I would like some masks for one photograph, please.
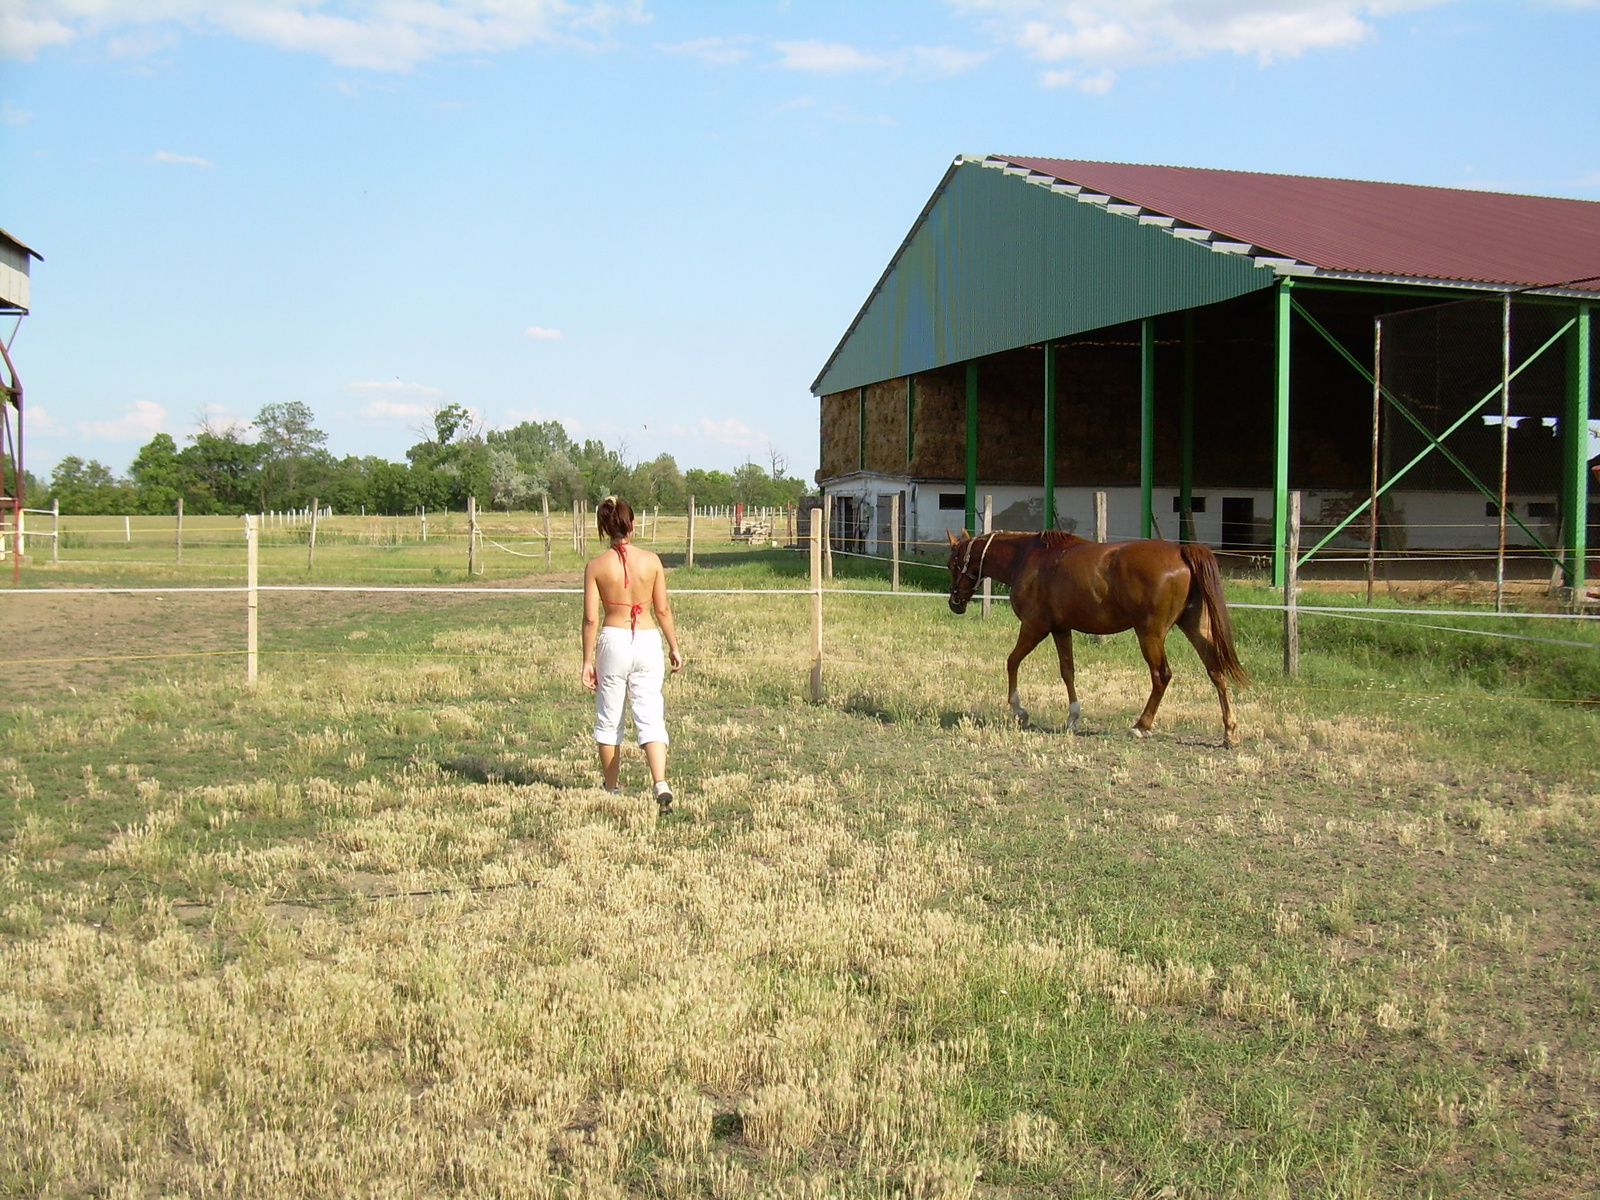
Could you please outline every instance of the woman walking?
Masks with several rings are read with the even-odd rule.
[[[610,540],[609,548],[586,565],[584,583],[582,684],[596,692],[596,720],[594,729],[605,790],[618,793],[624,695],[630,703],[639,741],[650,771],[659,812],[670,813],[673,797],[666,779],[667,735],[661,690],[665,672],[661,641],[664,633],[672,673],[683,666],[660,557],[630,543],[636,514],[627,502],[610,495],[599,504],[596,515],[600,534]]]

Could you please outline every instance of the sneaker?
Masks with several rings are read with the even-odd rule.
[[[673,796],[669,786],[665,781],[657,781],[654,785],[655,798],[658,806],[658,814],[663,815],[672,812]]]
[[[620,784],[616,786],[607,786],[602,783],[602,790],[609,794],[620,794],[623,790]]]

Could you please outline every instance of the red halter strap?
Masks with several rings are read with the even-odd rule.
[[[642,603],[631,603],[625,602],[603,602],[610,607],[628,608],[630,619],[630,636],[636,634],[637,620],[644,607]],[[631,581],[628,573],[625,542],[611,546],[617,554],[622,566],[625,587],[629,586]]]

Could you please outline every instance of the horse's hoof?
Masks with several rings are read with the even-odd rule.
[[[1224,748],[1231,749],[1238,747],[1241,742],[1241,738],[1239,734],[1236,730],[1226,730],[1224,737]]]
[[[1140,727],[1136,725],[1129,730],[1130,736],[1141,739],[1151,736],[1151,731]]]
[[[1016,722],[1019,729],[1025,729],[1029,728],[1031,723],[1030,716],[1025,713],[1015,715]]]

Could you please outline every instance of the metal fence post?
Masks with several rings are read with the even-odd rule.
[[[833,535],[833,515],[834,507],[832,493],[824,493],[822,510],[824,531],[823,554],[823,569],[824,577],[831,580],[833,576],[832,545]]]
[[[810,536],[811,628],[810,701],[815,704],[821,704],[823,696],[822,673],[822,619],[823,542],[826,531],[826,520],[822,509],[812,509],[810,516],[811,527]]]
[[[258,519],[248,513],[245,517],[247,550],[247,685],[256,686],[258,675]]]
[[[1288,551],[1285,563],[1284,604],[1284,673],[1289,676],[1297,675],[1299,660],[1299,641],[1297,599],[1299,558],[1301,535],[1302,492],[1296,490],[1289,492],[1286,521],[1286,538]]]

